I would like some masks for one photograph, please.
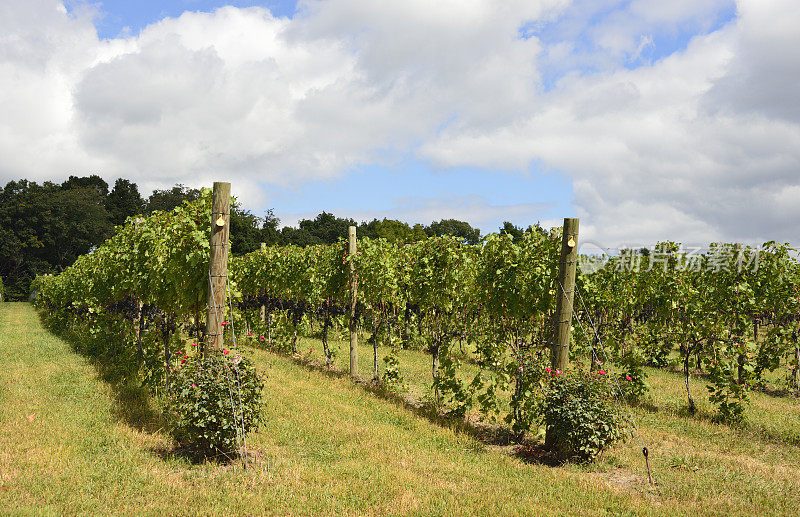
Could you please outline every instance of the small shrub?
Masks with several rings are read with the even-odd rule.
[[[622,421],[614,408],[610,386],[606,374],[602,369],[594,373],[571,372],[553,377],[545,393],[543,404],[543,411],[547,432],[547,446],[563,459],[576,459],[582,461],[591,461],[604,449],[622,436]]]
[[[231,459],[237,452],[244,434],[257,428],[260,422],[263,382],[250,361],[241,355],[230,353],[223,355],[207,354],[205,358],[197,357],[189,358],[175,370],[171,378],[168,403],[168,416],[171,421],[171,432],[176,441],[198,459],[213,458]]]

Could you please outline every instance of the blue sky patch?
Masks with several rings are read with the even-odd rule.
[[[338,215],[356,212],[384,213],[386,218],[399,218],[413,224],[418,222],[428,224],[432,221],[424,216],[415,217],[415,213],[426,213],[437,210],[445,213],[450,210],[456,213],[463,208],[481,205],[489,214],[476,219],[477,214],[464,213],[461,217],[448,216],[469,221],[481,229],[483,233],[496,231],[505,219],[519,226],[526,227],[539,221],[574,216],[572,185],[566,177],[556,172],[543,173],[533,168],[525,173],[500,172],[468,167],[458,167],[441,170],[426,162],[409,159],[392,166],[369,165],[356,168],[336,179],[320,180],[297,186],[264,185],[268,205],[287,222],[293,217],[319,213],[324,210]],[[514,207],[505,214],[502,207]]]
[[[292,17],[296,9],[296,0],[231,0],[227,1],[209,0],[139,0],[135,1],[125,0],[104,0],[95,4],[99,6],[100,16],[95,22],[99,37],[103,39],[111,39],[121,36],[136,35],[148,25],[159,21],[167,17],[179,17],[184,11],[203,12],[211,12],[220,7],[228,5],[241,8],[257,6],[267,8],[275,17]],[[72,10],[81,3],[74,1],[66,1],[67,10]]]

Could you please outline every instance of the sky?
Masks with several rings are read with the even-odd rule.
[[[793,0],[414,0],[376,2],[372,0],[286,0],[219,2],[214,0],[112,1],[5,0],[0,8],[0,183],[18,179],[63,181],[68,175],[99,174],[112,184],[119,177],[135,180],[144,194],[179,183],[194,187],[230,180],[234,195],[257,216],[272,208],[285,225],[325,211],[360,221],[387,217],[426,224],[444,218],[464,219],[485,232],[495,231],[506,220],[523,227],[537,222],[555,226],[564,216],[581,218],[581,241],[604,247],[645,246],[664,239],[696,244],[722,240],[757,244],[771,239],[800,246],[800,2]]]

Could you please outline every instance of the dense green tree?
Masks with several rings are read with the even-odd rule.
[[[198,189],[187,187],[181,184],[177,184],[170,189],[158,190],[154,190],[148,199],[146,209],[147,214],[157,210],[168,211],[182,205],[184,201],[194,201],[200,198],[200,190]]]
[[[83,177],[71,176],[61,184],[62,189],[87,188],[87,187],[96,189],[99,194],[104,197],[108,195],[108,186],[107,182],[97,175],[92,175]]]
[[[284,243],[305,246],[319,244],[328,244],[337,242],[338,240],[347,238],[349,226],[357,226],[355,220],[336,217],[332,214],[323,211],[313,219],[304,219],[298,222],[298,228],[284,227],[281,231],[281,236]]]
[[[29,284],[33,275],[48,271],[51,266],[36,255],[43,246],[38,235],[39,222],[32,217],[34,212],[39,212],[38,217],[43,219],[48,216],[44,209],[37,209],[34,196],[40,199],[47,196],[36,195],[36,191],[45,190],[50,194],[60,187],[52,183],[47,183],[42,186],[26,180],[10,181],[0,192],[0,275],[6,280],[7,300],[24,299]]]
[[[288,226],[286,226],[281,229],[280,234],[282,243],[287,244],[292,244],[305,247],[306,246],[323,244],[323,241],[306,229],[299,228],[295,228]]]
[[[264,241],[260,218],[252,214],[250,211],[242,209],[238,203],[234,202],[231,207],[230,218],[230,231],[231,251],[236,254],[245,254],[254,251],[260,247],[260,243]]]
[[[0,275],[5,279],[8,299],[25,299],[32,279],[38,274],[60,271],[74,262],[77,257],[88,252],[101,243],[113,233],[113,226],[105,206],[108,185],[98,176],[83,178],[72,176],[60,185],[50,182],[39,184],[25,180],[9,182],[0,192]]]
[[[500,229],[500,234],[503,235],[509,234],[512,238],[512,241],[516,243],[521,241],[524,234],[524,230],[520,227],[515,226],[515,225],[508,221],[504,221],[503,225]]]
[[[273,209],[270,209],[265,212],[265,215],[262,219],[262,242],[264,242],[268,245],[273,245],[280,244],[283,242],[281,234],[279,229],[280,219],[274,215]]]
[[[329,213],[323,211],[314,220],[301,220],[298,225],[301,230],[306,230],[312,235],[318,238],[324,243],[334,243],[341,239],[346,239],[348,235],[348,226],[356,226],[356,222],[352,219],[339,218]]]
[[[111,221],[114,225],[118,225],[123,224],[128,217],[144,213],[145,203],[140,193],[136,184],[126,179],[120,178],[116,180],[114,187],[108,195],[106,199],[106,208],[109,213]]]
[[[439,221],[433,222],[426,229],[427,236],[440,236],[449,235],[460,239],[464,244],[477,244],[480,240],[480,229],[474,228],[467,222],[454,219],[444,219]]]
[[[113,234],[113,226],[108,212],[105,207],[105,198],[102,192],[92,186],[63,189],[48,200],[43,200],[43,205],[48,206],[52,216],[47,223],[41,227],[41,236],[45,258],[60,271],[70,265],[80,256],[103,242]]]
[[[367,237],[372,239],[379,238],[383,238],[390,242],[403,242],[407,243],[414,242],[425,239],[427,235],[423,226],[418,224],[411,226],[407,223],[397,220],[388,219],[384,218],[383,220],[374,219],[369,222],[362,222],[358,227],[358,237]]]

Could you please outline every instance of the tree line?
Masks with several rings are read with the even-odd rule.
[[[9,182],[0,190],[0,285],[5,285],[4,300],[27,300],[31,281],[39,274],[58,273],[73,264],[78,257],[89,252],[114,235],[116,226],[123,224],[128,217],[172,209],[187,201],[198,200],[201,190],[178,184],[169,189],[155,190],[146,198],[142,196],[136,183],[123,178],[117,179],[112,187],[98,175],[71,176],[61,183],[47,181],[40,183],[24,179]],[[296,227],[280,225],[280,220],[270,208],[260,217],[235,202],[231,209],[231,251],[235,254],[244,254],[258,249],[262,242],[272,245],[292,245],[306,246],[333,243],[346,236],[348,226],[357,226],[359,237],[384,238],[391,242],[413,242],[434,236],[451,235],[468,244],[477,244],[481,239],[481,232],[467,222],[454,219],[435,221],[428,225],[414,224],[392,219],[375,219],[358,223],[354,219],[338,217],[323,211],[314,218],[301,220]],[[523,229],[506,222],[500,231],[521,239]]]

